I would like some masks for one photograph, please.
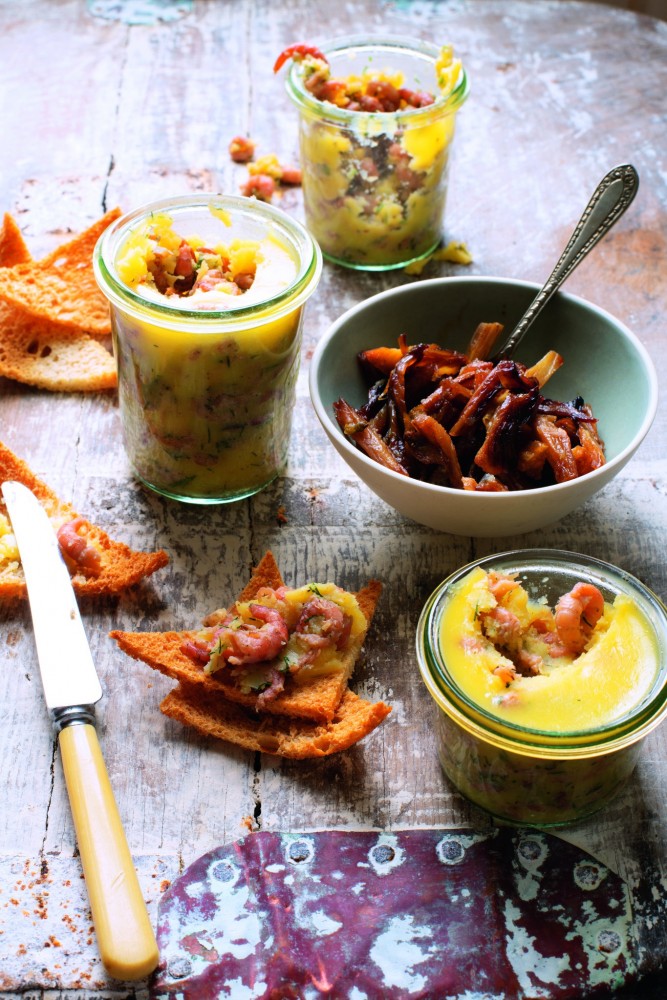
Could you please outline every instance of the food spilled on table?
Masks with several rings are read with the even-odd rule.
[[[348,685],[382,590],[378,581],[372,581],[355,595],[331,583],[312,583],[296,588],[286,587],[272,553],[268,552],[258,565],[249,584],[233,604],[206,617],[204,628],[181,632],[149,633],[110,632],[122,651],[179,682],[179,686],[165,698],[160,707],[163,713],[206,734],[250,749],[295,758],[319,757],[345,749],[372,731],[391,711],[383,702],[372,703],[353,694]]]
[[[48,485],[36,477],[28,465],[0,441],[0,483],[7,481],[18,481],[32,491],[45,509],[54,528],[77,595],[96,596],[115,594],[139,582],[167,564],[168,557],[165,551],[143,552],[135,551],[124,543],[111,539],[104,530],[81,515],[67,502],[60,499]],[[0,495],[0,599],[22,598],[28,595],[19,552],[3,500]]]
[[[604,465],[604,448],[591,407],[580,397],[566,403],[550,399],[541,394],[545,383],[563,363],[562,357],[552,350],[530,368],[509,358],[495,362],[486,359],[503,328],[499,323],[480,323],[465,354],[429,342],[409,346],[405,334],[398,337],[398,346],[373,348],[359,353],[358,360],[369,388],[367,401],[357,408],[341,397],[332,406],[343,434],[371,459],[399,474],[436,485],[472,491],[499,492],[531,489],[569,481]]]
[[[475,705],[509,723],[551,733],[584,731],[607,725],[634,709],[651,691],[658,673],[659,656],[652,629],[634,600],[621,593],[609,604],[597,586],[582,579],[551,608],[545,599],[532,599],[516,574],[486,572],[478,566],[456,584],[444,608],[439,629],[440,650],[452,681]]]
[[[243,136],[239,135],[232,138],[229,144],[228,149],[231,159],[237,163],[247,163],[253,159],[256,145],[255,141],[248,136]]]
[[[465,74],[450,45],[444,45],[432,60],[432,89],[419,89],[406,85],[405,74],[396,68],[371,65],[373,57],[365,54],[370,45],[359,47],[368,63],[357,72],[335,75],[329,62],[340,54],[334,51],[328,56],[313,45],[295,44],[285,49],[274,63],[275,73],[290,59],[298,65],[290,74],[295,86],[292,95],[300,110],[300,142],[305,211],[308,225],[328,257],[346,265],[375,268],[400,266],[431,252],[439,243],[446,195],[449,154],[454,134],[455,111],[465,96]],[[385,56],[379,48],[374,60]],[[407,45],[403,55],[411,57]]]
[[[302,182],[302,171],[297,167],[285,165],[274,152],[255,157],[256,142],[248,137],[235,136],[229,144],[230,157],[234,162],[246,164],[248,176],[239,189],[245,197],[254,197],[262,201],[271,202],[275,194],[281,193],[284,187],[299,187]]]

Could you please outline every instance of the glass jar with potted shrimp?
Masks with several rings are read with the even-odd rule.
[[[193,195],[157,202],[122,217],[105,232],[95,249],[94,264],[97,280],[110,303],[115,354],[119,373],[119,399],[124,441],[133,470],[145,484],[167,497],[199,504],[232,502],[257,493],[277,476],[286,462],[299,361],[304,305],[318,284],[322,265],[321,251],[304,227],[274,207],[252,199],[231,196]]]
[[[466,797],[500,819],[514,823],[547,826],[576,822],[603,807],[620,791],[634,769],[644,738],[667,715],[667,612],[658,598],[635,577],[609,564],[571,552],[538,549],[504,553],[480,559],[455,572],[436,589],[424,606],[417,631],[417,653],[421,675],[436,705],[438,751],[445,774]]]
[[[450,45],[440,47],[421,41],[350,38],[319,48],[308,45],[291,45],[276,59],[275,70],[291,59],[286,88],[298,110],[301,165],[306,223],[329,260],[352,268],[379,271],[401,267],[427,256],[438,246],[441,236],[456,115],[468,94],[468,77]]]

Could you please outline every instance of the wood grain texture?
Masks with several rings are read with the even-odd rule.
[[[105,692],[98,711],[100,739],[127,835],[153,915],[163,887],[197,856],[255,830],[489,825],[491,820],[455,793],[440,771],[433,744],[433,708],[419,679],[414,651],[415,626],[424,600],[443,577],[469,559],[508,548],[547,545],[596,555],[635,573],[663,599],[666,595],[667,409],[662,401],[653,429],[630,466],[600,496],[550,529],[514,538],[474,539],[439,534],[405,520],[372,496],[332,451],[307,398],[307,371],[313,349],[333,318],[368,295],[417,278],[356,273],[326,265],[318,292],[308,305],[288,473],[248,502],[212,509],[180,506],[150,494],[132,479],[123,450],[115,395],[53,395],[0,379],[0,438],[75,508],[133,547],[168,550],[171,564],[142,588],[103,602],[82,601],[81,610]],[[145,24],[92,16],[83,0],[30,0],[0,6],[0,110],[0,170],[1,210],[14,213],[35,256],[45,253],[116,204],[126,211],[152,199],[199,190],[237,192],[245,170],[229,161],[226,144],[236,133],[251,133],[263,151],[297,162],[296,121],[282,82],[270,73],[275,56],[287,44],[307,35],[314,43],[359,31],[452,40],[471,75],[472,93],[460,116],[445,225],[446,238],[466,241],[475,261],[465,273],[543,280],[551,270],[598,179],[615,163],[634,162],[642,180],[633,208],[569,280],[567,288],[620,316],[650,350],[662,386],[667,380],[664,315],[667,304],[667,165],[664,138],[664,96],[667,91],[667,24],[631,12],[560,0],[450,0],[354,0],[333,6],[302,0],[197,0],[182,18]],[[238,593],[266,548],[274,552],[287,582],[333,578],[353,591],[375,576],[386,585],[353,685],[359,694],[393,704],[393,714],[370,738],[344,754],[318,762],[290,762],[246,753],[190,734],[157,711],[172,683],[124,657],[107,635],[109,629],[185,629]],[[6,807],[0,810],[0,996],[78,1000],[146,995],[142,987],[126,990],[106,979],[91,935],[69,809],[54,737],[42,698],[28,609],[1,606],[0,787]],[[667,884],[667,734],[664,727],[648,737],[633,783],[605,813],[562,833],[633,883]],[[302,220],[301,194],[287,192],[278,204]],[[461,273],[455,264],[430,264],[422,277]]]

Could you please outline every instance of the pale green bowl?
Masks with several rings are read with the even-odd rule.
[[[650,429],[657,407],[657,378],[652,361],[637,337],[609,313],[575,296],[559,291],[535,322],[516,352],[515,359],[530,366],[551,348],[564,357],[563,367],[549,380],[543,394],[566,402],[580,395],[593,409],[608,458],[605,466],[571,482],[531,490],[503,493],[468,492],[411,480],[373,462],[342,436],[331,406],[340,396],[355,406],[367,400],[367,390],[356,359],[358,351],[382,345],[395,346],[399,334],[405,333],[410,344],[433,341],[450,348],[464,351],[478,322],[504,322],[508,335],[539,289],[537,284],[493,277],[465,277],[422,280],[380,293],[352,308],[334,322],[317,346],[310,368],[310,390],[313,404],[324,429],[337,451],[373,492],[406,517],[436,529],[462,535],[497,537],[527,532],[554,523],[606,486],[630,459]]]

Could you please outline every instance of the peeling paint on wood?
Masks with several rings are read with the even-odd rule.
[[[260,833],[202,856],[164,893],[159,906],[158,933],[161,962],[150,992],[153,1000],[239,998],[335,996],[352,1000],[406,1000],[410,997],[450,998],[454,1000],[579,1000],[637,978],[632,901],[626,884],[606,867],[555,836],[535,831],[494,830],[483,833],[456,829],[396,832],[321,832],[289,834]]]
[[[89,11],[93,16],[133,25],[152,25],[159,22],[167,23],[178,19],[192,11],[192,0],[88,0],[87,7]]]

